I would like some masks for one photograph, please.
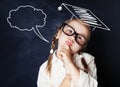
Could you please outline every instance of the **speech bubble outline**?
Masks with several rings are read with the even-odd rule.
[[[47,16],[43,11],[42,9],[37,9],[30,5],[23,5],[25,6],[20,6],[16,8],[18,9],[13,9],[9,11],[9,16],[7,17],[7,21],[9,24],[11,28],[15,28],[21,31],[32,31],[33,30],[37,36],[46,42],[49,43],[49,41],[43,37],[43,36],[40,32],[38,28],[40,27],[44,27],[46,23],[46,20]],[[35,25],[37,26],[30,28],[32,29],[28,29],[26,28],[22,29],[17,26],[13,26],[11,22],[8,20],[11,19],[12,12],[15,12],[22,8],[26,8],[27,7],[31,8],[35,11],[40,11],[44,16],[43,20],[44,19],[43,21],[43,25]]]

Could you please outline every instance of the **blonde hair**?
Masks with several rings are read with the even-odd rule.
[[[58,26],[58,30],[54,36],[53,36],[51,45],[51,49],[55,50],[56,45],[58,41],[58,39],[56,37],[59,31],[64,25],[62,24],[59,28]],[[47,65],[46,69],[49,75],[51,75],[52,63],[52,57],[53,53],[50,53],[48,59]],[[81,61],[85,69],[85,72],[88,72],[89,70],[89,68],[84,58],[82,58],[82,61]],[[85,23],[79,19],[79,20],[80,23],[84,25],[88,30],[89,28],[89,32],[91,35],[91,31],[89,26]],[[74,20],[78,20],[78,19],[74,18],[72,19],[66,20],[65,23],[68,23]],[[87,45],[83,46],[83,49],[79,51],[84,51],[86,47],[86,46]]]

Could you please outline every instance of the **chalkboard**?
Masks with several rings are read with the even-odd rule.
[[[100,85],[100,87],[117,87],[118,84],[119,86],[120,68],[120,45],[119,47],[120,41],[120,28],[120,12],[119,8],[120,2],[119,0],[63,0],[65,1],[59,0],[51,0],[53,1],[47,0],[1,0],[0,3],[0,58],[0,87],[37,87],[37,79],[39,68],[42,63],[47,60],[49,54],[51,42],[52,37],[56,31],[58,26],[60,26],[63,21],[71,17],[71,13],[67,11],[66,12],[64,8],[63,11],[59,11],[58,7],[63,3],[64,3],[84,8],[88,9],[94,13],[96,17],[100,19],[105,25],[106,28],[106,26],[111,30],[108,30],[96,28],[92,33],[91,39],[88,46],[87,47],[86,52],[87,52],[95,56],[95,60],[97,67],[98,77],[98,81]]]

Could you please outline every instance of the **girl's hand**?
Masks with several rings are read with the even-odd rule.
[[[66,65],[73,63],[73,58],[71,57],[73,57],[70,46],[66,45],[63,45],[59,51],[57,51],[58,56],[64,63]]]
[[[70,74],[66,74],[66,75],[59,87],[70,87],[71,79],[71,75]]]
[[[73,62],[73,55],[71,51],[70,46],[66,45],[64,45],[64,47],[63,45],[59,51],[57,51],[57,55],[60,59],[61,57],[61,61],[62,60],[64,64],[67,69],[67,70],[70,74],[75,87],[76,87],[76,86],[78,83],[80,75],[80,71],[79,70],[75,65]],[[70,86],[59,86],[62,87],[68,87]],[[65,80],[66,83],[66,80],[67,79],[65,79],[64,78],[63,83],[64,81]],[[68,79],[67,81],[70,82]],[[65,82],[64,84],[65,85]],[[67,82],[67,84],[68,84],[68,83]]]

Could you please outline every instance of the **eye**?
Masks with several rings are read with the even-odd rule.
[[[82,40],[84,39],[83,36],[79,35],[78,34],[77,39]]]
[[[72,32],[73,34],[73,30],[69,29],[68,28],[67,33],[71,34]]]
[[[65,32],[70,35],[74,33],[74,32],[71,28],[67,28]]]
[[[79,34],[78,36],[77,34],[77,39],[76,39],[78,43],[82,45],[88,42],[87,41],[84,37],[85,36],[83,36]]]

